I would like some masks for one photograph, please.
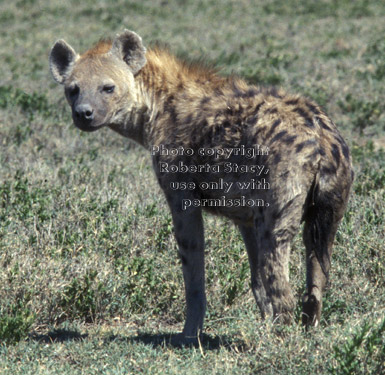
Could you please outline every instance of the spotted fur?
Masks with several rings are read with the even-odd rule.
[[[252,290],[263,317],[268,316],[285,321],[291,318],[295,303],[289,283],[289,265],[290,243],[303,220],[307,267],[307,285],[303,303],[303,323],[316,326],[320,320],[322,297],[329,271],[333,241],[346,206],[353,177],[349,149],[333,122],[317,104],[299,95],[291,95],[280,89],[269,89],[249,85],[243,80],[234,76],[221,77],[214,69],[180,60],[164,49],[156,48],[146,50],[137,34],[126,30],[112,41],[104,40],[79,57],[65,41],[58,41],[51,50],[50,63],[54,78],[65,86],[65,93],[72,110],[75,125],[86,131],[92,131],[105,126],[136,141],[152,152],[154,170],[171,210],[186,287],[187,316],[182,336],[184,340],[194,340],[202,329],[206,303],[204,267],[204,239],[201,205],[184,207],[182,202],[210,202],[203,207],[212,213],[228,217],[238,226],[243,237],[250,261]],[[199,149],[208,150],[238,149],[257,149],[261,146],[265,151],[253,158],[237,155],[212,157],[197,153]],[[215,165],[216,171],[172,173],[162,170],[161,165],[206,165]],[[195,150],[192,156],[155,152],[161,147],[169,150],[179,148]],[[231,200],[235,201],[241,197],[259,202],[256,206],[219,204]],[[243,188],[238,185],[255,179],[262,182],[261,177],[267,189]],[[195,188],[191,190],[172,189],[170,183],[179,181],[191,183]],[[204,183],[232,184],[231,189],[203,189]],[[247,172],[237,171],[225,172],[226,165],[244,166]],[[267,174],[256,176],[255,166],[264,167]]]

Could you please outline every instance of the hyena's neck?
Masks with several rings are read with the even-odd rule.
[[[147,61],[145,66],[136,77],[139,108],[134,111],[137,123],[137,138],[141,138],[139,142],[146,148],[150,148],[154,143],[155,134],[162,132],[162,127],[173,126],[177,122],[177,118],[184,113],[191,110],[197,100],[211,94],[216,89],[223,86],[227,80],[219,76],[213,70],[197,64],[190,64],[180,60],[166,51],[159,49],[148,50],[146,57]]]

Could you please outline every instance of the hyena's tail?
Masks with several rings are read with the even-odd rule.
[[[347,204],[350,186],[353,178],[348,165],[344,170],[334,174],[326,173],[321,161],[321,167],[316,176],[307,197],[305,213],[303,219],[305,223],[303,236],[307,252],[307,258],[315,257],[326,279],[327,279],[330,267],[330,259],[334,240],[338,226],[343,216]]]
[[[328,247],[333,241],[335,233],[334,227],[335,227],[339,224],[334,222],[334,210],[331,197],[319,190],[318,178],[316,178],[309,193],[307,207],[304,217],[305,224],[303,236],[307,252],[307,258],[315,256],[325,277],[328,278],[330,266],[331,248]]]
[[[306,282],[306,291],[303,297],[303,309],[302,322],[307,326],[312,325],[317,326],[320,321],[322,305],[322,294],[328,280],[329,273],[331,262],[331,256],[333,244],[337,229],[345,210],[351,181],[349,179],[347,185],[344,185],[343,176],[340,174],[325,176],[321,174],[322,167],[317,177],[316,177],[310,190],[306,204],[306,209],[303,219],[305,222],[303,236],[306,249],[306,265],[307,269]]]

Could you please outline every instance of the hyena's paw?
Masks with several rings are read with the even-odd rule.
[[[303,298],[302,322],[306,327],[312,326],[316,327],[319,325],[321,313],[322,305],[322,301],[321,297],[313,293],[309,294],[305,294]]]
[[[175,335],[171,338],[170,343],[173,346],[177,347],[188,346],[192,346],[199,347],[199,343],[201,339],[201,336],[186,336],[183,332],[179,334]]]
[[[273,322],[275,323],[287,325],[291,324],[293,317],[293,315],[291,311],[286,311],[280,313],[274,314]]]
[[[295,301],[290,298],[286,298],[284,302],[282,300],[278,303],[273,303],[273,321],[274,323],[285,324],[291,324],[293,318],[294,302]]]

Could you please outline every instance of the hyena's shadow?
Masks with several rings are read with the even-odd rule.
[[[45,343],[52,343],[72,341],[79,341],[87,339],[90,336],[87,334],[82,334],[76,331],[63,329],[57,329],[59,330],[54,330],[44,334],[31,333],[28,338],[29,340],[34,341]]]
[[[151,346],[154,348],[159,347],[167,347],[180,348],[185,346],[188,347],[200,347],[205,350],[215,350],[221,348],[226,348],[233,351],[235,347],[237,351],[241,352],[247,350],[247,346],[243,341],[239,340],[235,341],[226,336],[212,336],[204,333],[199,341],[195,340],[189,343],[179,334],[147,334],[145,333],[127,337],[119,336],[111,336],[108,340],[121,340],[133,343],[142,343],[146,345]]]
[[[231,340],[230,337],[224,336],[211,336],[203,333],[201,340],[188,343],[185,338],[182,338],[181,334],[151,334],[144,333],[133,336],[111,335],[104,339],[105,344],[117,341],[132,343],[142,343],[154,348],[159,347],[167,347],[180,348],[184,346],[189,347],[200,347],[205,350],[214,350],[224,348],[242,352],[247,350],[247,345],[241,340]],[[87,340],[90,336],[87,334],[80,334],[79,332],[70,330],[61,329],[51,331],[45,334],[40,334],[34,333],[30,334],[28,340],[40,342],[46,344],[61,343],[71,341],[80,341]]]

